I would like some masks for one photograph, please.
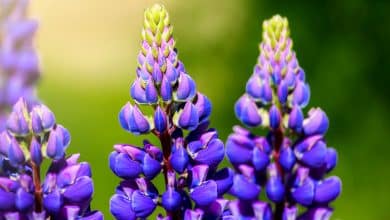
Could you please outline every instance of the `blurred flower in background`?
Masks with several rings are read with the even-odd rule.
[[[35,92],[35,84],[40,72],[38,56],[33,43],[34,35],[38,26],[37,21],[27,18],[27,11],[29,4],[29,0],[1,0],[0,3],[0,131],[4,129],[5,121],[8,113],[19,98],[23,96],[30,106],[36,101]]]
[[[0,5],[0,138],[0,219],[12,219],[16,220],[29,219],[34,220],[59,219],[82,219],[99,220],[104,218],[101,212],[91,211],[90,206],[94,189],[91,177],[91,170],[89,164],[84,162],[78,163],[79,154],[66,155],[65,151],[70,143],[70,135],[67,129],[56,123],[55,116],[45,105],[39,104],[35,96],[35,82],[39,75],[38,58],[32,40],[37,27],[37,22],[26,18],[26,13],[29,0],[1,0]],[[41,175],[42,163],[51,162],[42,182]]]
[[[302,110],[309,102],[310,94],[309,86],[305,81],[305,74],[299,65],[295,53],[292,49],[292,43],[288,22],[286,18],[277,15],[263,22],[263,40],[260,46],[260,55],[253,74],[246,84],[246,93],[236,102],[235,111],[237,118],[245,125],[249,127],[264,127],[268,132],[266,136],[257,135],[241,127],[235,127],[233,134],[228,137],[226,148],[227,156],[238,172],[235,176],[233,185],[230,191],[238,199],[228,204],[233,216],[238,219],[330,219],[332,208],[328,205],[339,196],[341,189],[341,182],[339,178],[334,176],[329,177],[325,176],[337,165],[337,154],[335,149],[327,147],[324,137],[330,124],[325,113],[320,108],[312,108],[305,119]],[[273,205],[268,202],[259,200],[261,189]],[[298,206],[307,207],[306,211],[298,217]]]

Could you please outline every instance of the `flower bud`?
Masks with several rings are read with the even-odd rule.
[[[302,129],[303,117],[304,117],[301,109],[298,105],[294,105],[289,115],[288,120],[288,127],[292,129],[296,132],[300,133]]]
[[[258,197],[259,194],[261,189],[260,188],[257,184],[243,175],[239,174],[236,174],[233,180],[233,185],[231,189],[230,188],[230,193],[235,196],[242,200],[252,200]]]
[[[0,133],[0,154],[4,155],[8,155],[8,150],[12,140],[10,139],[14,138],[6,131],[4,131]]]
[[[21,165],[25,162],[25,156],[23,151],[20,145],[15,138],[11,138],[11,143],[8,150],[8,158],[12,165],[16,166]]]
[[[110,211],[117,220],[125,220],[136,219],[136,216],[133,209],[132,208],[130,199],[124,195],[120,194],[116,194],[112,196],[110,200]]]
[[[196,187],[191,189],[190,192],[190,196],[193,201],[198,205],[201,206],[206,206],[208,205],[217,199],[218,194],[217,193],[217,185],[214,180],[210,180],[202,183]]]
[[[145,90],[142,86],[141,83],[142,83],[141,79],[137,78],[133,83],[130,90],[131,96],[137,103],[147,103],[147,99]]]
[[[293,151],[289,143],[284,142],[280,151],[279,160],[279,162],[283,169],[288,172],[292,169],[296,161],[296,159]]]
[[[240,164],[247,163],[251,161],[253,157],[253,149],[255,145],[254,144],[252,140],[247,137],[243,135],[235,134],[230,135],[228,138],[226,145],[226,153],[229,160],[232,164]]]
[[[317,168],[324,164],[327,154],[327,148],[325,142],[323,142],[319,136],[313,136],[305,139],[295,147],[294,152],[297,159],[304,164],[312,168]]]
[[[44,196],[43,203],[44,206],[46,211],[52,214],[55,214],[60,212],[60,209],[63,203],[63,199],[59,190],[60,189],[55,189],[55,190]]]
[[[158,132],[163,133],[167,128],[167,117],[165,113],[160,107],[161,106],[158,106],[154,114],[154,121],[155,127]]]
[[[335,176],[331,176],[333,177],[329,177],[324,180],[320,181],[316,184],[314,200],[316,203],[323,204],[327,204],[337,198],[341,191],[341,182],[339,178]]]
[[[156,62],[155,62],[153,67],[152,76],[154,83],[158,85],[161,83],[163,76],[163,75],[160,68],[159,64]]]
[[[253,157],[252,162],[254,167],[256,171],[261,171],[265,170],[265,169],[268,165],[270,161],[269,155],[267,154],[262,150],[258,147],[255,147],[253,150]]]
[[[288,69],[283,81],[287,86],[289,88],[293,87],[295,85],[296,79],[295,72],[289,68],[290,69]]]
[[[144,174],[146,178],[151,179],[152,179],[157,175],[160,173],[162,167],[161,166],[161,162],[156,160],[157,159],[152,158],[149,154],[145,154],[145,156],[142,165],[142,169]]]
[[[192,99],[195,96],[196,92],[196,87],[195,83],[189,75],[183,72],[181,72],[178,81],[178,87],[176,93],[176,99],[179,101],[188,101]]]
[[[319,108],[314,108],[309,111],[309,118],[308,118],[303,121],[303,128],[305,135],[309,136],[312,135],[320,134],[321,135],[325,134],[328,129],[329,125],[329,122],[327,117],[325,113]]]
[[[64,192],[63,193],[64,198],[69,201],[74,203],[81,202],[89,201],[91,199],[93,192],[93,184],[91,178],[87,176],[83,176],[76,179],[75,183],[66,187]]]
[[[284,81],[282,81],[278,87],[277,93],[278,97],[280,103],[285,104],[287,102],[288,94],[288,86],[286,82]]]
[[[168,81],[166,76],[164,76],[162,81],[160,91],[161,97],[164,102],[167,102],[171,101],[172,97],[172,86],[170,82]]]
[[[7,127],[9,131],[18,136],[24,136],[28,135],[30,131],[28,121],[29,121],[29,117],[27,105],[24,99],[20,98],[17,103],[13,106],[13,109],[7,121]]]
[[[281,114],[278,108],[274,105],[273,105],[270,110],[269,113],[270,127],[273,129],[278,129],[280,125],[281,119]]]
[[[34,202],[34,198],[33,195],[27,192],[22,188],[19,188],[16,193],[15,204],[16,207],[19,211],[24,212],[28,210],[32,207]]]
[[[42,157],[41,144],[39,143],[35,137],[33,137],[30,144],[30,152],[31,158],[34,163],[39,166],[42,162],[43,158]]]
[[[140,164],[136,161],[132,160],[128,154],[122,153],[118,153],[114,151],[110,156],[110,167],[113,172],[118,176],[125,179],[133,179],[139,176],[142,172],[142,168]]]
[[[151,104],[156,104],[158,100],[158,95],[157,90],[153,81],[152,80],[148,80],[146,83],[145,91],[146,99],[146,103]]]
[[[51,111],[50,109],[43,105],[39,105],[34,107],[31,113],[31,117],[32,129],[35,134],[39,134],[45,131],[48,131],[54,127],[55,123],[55,119],[54,115]]]
[[[70,142],[70,138],[69,133],[66,129],[59,125],[57,127],[50,132],[48,140],[46,152],[47,156],[51,158],[56,160],[60,159],[64,156],[65,150],[68,146]]]
[[[196,128],[198,125],[199,121],[199,117],[198,112],[196,108],[191,102],[187,102],[184,107],[178,114],[179,114],[177,123],[176,123],[179,127],[190,131],[196,129]]]
[[[186,169],[189,162],[189,157],[186,150],[183,146],[183,143],[176,141],[173,147],[172,148],[172,153],[170,159],[171,164],[174,170],[179,173],[183,173],[185,169]]]
[[[285,192],[284,186],[282,182],[282,178],[278,172],[276,165],[273,162],[267,169],[269,177],[266,186],[266,193],[268,198],[272,201],[276,203],[283,201]]]
[[[235,111],[236,115],[244,124],[248,126],[253,127],[259,126],[262,122],[262,120],[257,108],[256,104],[246,95],[244,95],[236,102],[235,107]]]
[[[292,103],[293,105],[297,105],[301,107],[305,107],[307,105],[310,98],[310,90],[309,86],[302,81],[298,81],[296,84],[296,85],[292,94]]]
[[[220,196],[224,194],[230,189],[233,184],[234,172],[232,169],[228,168],[222,168],[224,169],[220,170],[214,175],[213,180],[216,182],[217,186],[218,195]]]
[[[208,120],[209,117],[211,113],[211,107],[212,109],[211,103],[207,97],[200,93],[197,93],[197,99],[195,105],[195,106],[198,111],[199,119],[200,122],[207,120]]]
[[[193,158],[195,162],[202,164],[206,164],[213,167],[216,166],[222,161],[225,154],[224,149],[224,145],[222,141],[218,139],[212,139],[206,146],[197,152],[195,154]]]
[[[174,66],[172,63],[173,62],[168,61],[167,64],[167,68],[165,73],[165,77],[163,78],[166,78],[167,82],[169,82],[169,84],[173,84],[176,83],[177,80],[179,76],[179,72],[178,71]]]
[[[69,165],[62,170],[58,175],[56,182],[57,186],[61,188],[64,188],[75,183],[76,180],[80,177],[86,176],[87,177],[91,177],[91,169],[88,163],[84,162],[73,165]]]
[[[313,203],[315,186],[314,182],[308,175],[309,170],[305,168],[301,168],[297,170],[297,175],[294,184],[293,188],[291,190],[291,195],[294,200],[298,203],[304,206],[309,206]]]
[[[136,216],[140,218],[145,218],[149,216],[154,210],[156,207],[156,203],[153,199],[146,195],[142,192],[140,190],[136,190],[132,195],[132,199],[131,204]]]
[[[272,101],[272,89],[269,82],[268,78],[262,78],[257,74],[253,74],[251,78],[248,81],[246,85],[246,92],[252,97],[256,100],[260,100],[264,103],[268,103]]]
[[[161,198],[162,203],[162,206],[168,211],[174,211],[178,209],[180,207],[182,198],[181,197],[180,193],[179,193],[173,189],[175,188],[169,187],[168,187],[166,191],[162,194],[162,200]]]
[[[137,105],[132,106],[130,103],[127,103],[121,110],[119,115],[119,119],[121,124],[124,129],[137,135],[140,134],[148,133],[149,132],[151,128],[150,124],[148,120],[142,113],[137,106]]]

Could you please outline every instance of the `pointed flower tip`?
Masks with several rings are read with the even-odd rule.
[[[278,41],[278,40],[283,32],[287,38],[289,35],[289,26],[288,21],[286,17],[283,17],[277,14],[278,15],[275,15],[271,18],[263,22],[263,31],[264,37],[268,37],[274,40]]]
[[[54,127],[55,123],[55,117],[53,113],[49,108],[44,105],[38,105],[32,109],[31,116],[32,129],[34,133],[38,134],[44,132],[44,131],[48,131]]]
[[[17,102],[13,107],[12,111],[6,123],[8,130],[16,135],[21,136],[26,136],[30,131],[29,126],[28,124],[30,119],[29,112],[27,105],[27,104],[24,98],[20,98]]]
[[[162,40],[166,41],[171,38],[172,33],[172,29],[168,27],[170,27],[170,22],[168,13],[164,6],[160,4],[156,4],[151,7],[145,10],[144,17],[144,31],[142,35],[143,39],[149,43],[156,42],[160,44]]]

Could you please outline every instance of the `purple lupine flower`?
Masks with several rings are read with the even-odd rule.
[[[321,219],[329,219],[333,211],[329,204],[336,199],[341,191],[341,182],[339,178],[334,176],[328,177],[327,175],[337,164],[337,152],[332,148],[328,147],[324,137],[329,125],[328,119],[324,111],[319,108],[312,108],[305,119],[302,109],[308,104],[310,95],[309,87],[305,80],[305,75],[297,60],[295,53],[292,49],[292,41],[289,35],[288,20],[277,15],[263,23],[263,41],[260,45],[261,52],[253,73],[246,86],[246,92],[237,102],[235,106],[235,112],[238,119],[245,125],[249,127],[261,127],[269,131],[266,136],[256,135],[241,127],[234,126],[234,133],[229,136],[226,145],[226,154],[236,170],[232,187],[230,191],[237,199],[229,203],[229,213],[232,219]],[[260,201],[259,197],[262,192],[270,202]],[[298,207],[307,207],[303,214],[298,214]]]
[[[38,78],[40,73],[39,64],[39,60],[33,44],[33,38],[38,26],[37,21],[27,18],[28,0],[1,0],[0,3],[0,131],[4,130],[8,114],[12,107],[20,97],[24,97],[28,104],[30,105],[36,102],[35,91],[34,85]]]
[[[145,219],[153,213],[159,205],[167,212],[158,215],[157,219],[175,220],[215,219],[223,215],[228,201],[222,197],[228,191],[233,182],[233,170],[227,169],[218,169],[218,165],[224,159],[224,144],[218,137],[217,132],[209,127],[209,118],[211,111],[211,104],[207,97],[197,91],[194,80],[187,74],[183,64],[178,58],[168,14],[163,6],[157,4],[145,11],[144,27],[142,31],[142,37],[141,50],[138,56],[137,76],[129,91],[134,102],[129,102],[120,110],[119,119],[121,126],[126,130],[136,135],[152,133],[159,139],[160,143],[156,144],[146,140],[142,147],[125,144],[114,145],[114,150],[109,157],[109,165],[114,174],[123,179],[110,201],[110,211],[117,220]],[[157,176],[163,176],[165,180],[165,190],[159,192],[152,182]],[[152,112],[147,113],[146,107],[151,107]]]
[[[93,192],[93,183],[91,177],[91,170],[89,164],[85,162],[78,162],[79,154],[66,155],[65,151],[70,142],[70,135],[67,129],[56,123],[54,114],[44,105],[38,104],[29,107],[24,99],[20,98],[14,106],[6,124],[6,129],[0,133],[0,153],[3,158],[0,168],[0,219],[36,219],[40,220],[51,219],[69,219],[102,220],[103,216],[101,212],[89,210]],[[41,166],[44,160],[52,161],[45,175],[41,177]]]

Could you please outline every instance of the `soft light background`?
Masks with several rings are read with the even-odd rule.
[[[195,79],[200,90],[210,97],[214,104],[213,125],[218,128],[223,139],[227,137],[233,124],[237,123],[232,108],[235,101],[242,93],[256,61],[261,30],[261,22],[277,12],[289,18],[295,48],[301,65],[305,69],[312,91],[311,106],[320,106],[328,113],[331,123],[327,137],[328,143],[338,148],[340,159],[335,173],[343,179],[343,193],[335,205],[334,219],[390,219],[389,204],[389,186],[390,182],[388,137],[390,133],[389,118],[389,75],[390,4],[386,2],[356,0],[342,1],[331,1],[320,4],[311,0],[301,3],[288,1],[230,0],[219,1],[197,0],[187,1],[163,1],[170,13],[180,57],[183,61],[188,71]],[[72,137],[71,152],[80,152],[83,160],[89,161],[92,166],[96,190],[93,207],[104,211],[107,219],[112,219],[108,210],[108,201],[119,180],[109,171],[107,159],[114,143],[140,143],[141,139],[133,136],[121,129],[117,120],[117,112],[129,98],[129,86],[134,77],[144,9],[159,1],[123,0],[68,0],[64,1],[41,0],[32,2],[32,15],[40,20],[41,24],[37,39],[37,45],[41,55],[44,74],[39,85],[39,96],[56,114],[57,120],[71,131]]]

